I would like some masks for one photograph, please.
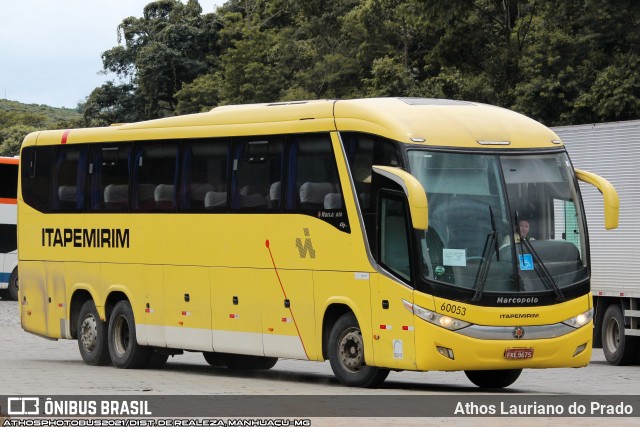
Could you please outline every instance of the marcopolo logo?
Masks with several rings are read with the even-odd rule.
[[[496,301],[498,305],[499,304],[534,304],[538,303],[539,299],[536,297],[498,297]]]

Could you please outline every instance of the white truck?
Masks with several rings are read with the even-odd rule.
[[[575,168],[589,170],[609,180],[618,192],[620,203],[619,227],[614,230],[605,230],[603,223],[603,208],[601,195],[591,186],[580,184],[589,230],[592,275],[591,285],[594,298],[595,312],[594,347],[602,346],[607,361],[614,365],[640,364],[640,120],[631,121],[558,127],[552,128],[565,144]]]

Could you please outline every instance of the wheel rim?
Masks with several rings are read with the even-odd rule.
[[[339,342],[338,354],[340,362],[346,370],[353,372],[358,372],[365,366],[364,361],[364,353],[362,337],[360,330],[356,328],[350,328],[342,336]]]
[[[606,327],[606,339],[605,337],[606,344],[611,353],[617,353],[620,343],[620,326],[616,318],[609,318]]]
[[[83,348],[89,352],[92,352],[95,348],[97,341],[97,322],[94,316],[90,315],[83,319],[81,326],[81,330],[80,335]]]
[[[122,355],[128,350],[130,342],[130,335],[129,324],[124,316],[119,316],[114,323],[114,343],[115,349],[119,355]]]

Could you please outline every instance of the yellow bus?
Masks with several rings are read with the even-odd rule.
[[[478,103],[435,99],[387,98],[352,100],[328,100],[219,107],[204,113],[101,128],[35,132],[27,136],[22,147],[18,206],[21,323],[25,330],[50,339],[77,339],[82,359],[90,365],[112,364],[120,368],[162,367],[170,355],[201,350],[208,364],[236,369],[269,369],[281,358],[329,361],[336,378],[346,386],[373,387],[383,382],[390,370],[463,371],[479,387],[502,388],[514,383],[523,368],[580,367],[589,364],[592,344],[592,309],[588,238],[577,179],[588,181],[602,190],[608,229],[617,226],[618,198],[608,181],[587,172],[574,170],[558,136],[539,123],[511,111]]]

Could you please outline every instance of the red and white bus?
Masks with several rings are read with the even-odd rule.
[[[19,157],[0,157],[0,298],[18,300],[17,237],[16,223],[17,213],[17,182]]]

